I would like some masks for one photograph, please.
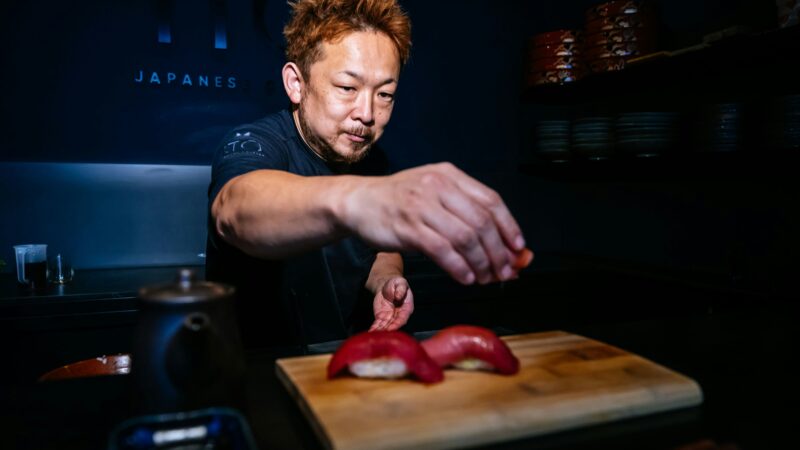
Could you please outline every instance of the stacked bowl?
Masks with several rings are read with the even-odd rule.
[[[711,120],[709,130],[709,135],[708,150],[713,151],[736,151],[740,143],[741,125],[741,105],[737,103],[727,103],[714,105],[711,114]]]
[[[800,94],[791,94],[774,98],[769,105],[769,111],[763,118],[763,129],[766,143],[771,149],[780,151],[783,150],[795,151],[800,150]]]
[[[800,0],[776,0],[778,20],[778,24],[780,28],[784,28],[800,24]]]
[[[538,123],[536,129],[536,144],[538,157],[553,162],[567,162],[570,158],[570,122],[567,120],[543,120]]]
[[[651,53],[655,50],[658,22],[655,8],[652,3],[645,0],[616,0],[593,6],[586,11],[586,40],[584,58],[591,72],[605,72],[623,69],[629,59]]]
[[[577,154],[589,160],[603,160],[611,156],[613,145],[613,119],[606,117],[588,117],[574,120],[572,128],[572,150]]]
[[[639,157],[651,157],[661,155],[674,146],[677,139],[678,125],[678,114],[674,112],[631,112],[618,115],[616,123],[616,139],[617,149],[626,154]]]
[[[557,30],[535,35],[530,39],[529,48],[529,58],[528,85],[532,86],[544,84],[562,84],[574,82],[582,77],[587,72],[582,56],[583,43],[582,38],[582,33],[576,30]]]

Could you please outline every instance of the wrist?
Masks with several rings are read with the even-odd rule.
[[[331,183],[330,189],[326,189],[326,203],[328,206],[328,213],[337,230],[346,234],[357,234],[358,213],[360,200],[358,195],[362,192],[367,181],[367,177],[353,176],[348,176],[337,176],[335,182]]]

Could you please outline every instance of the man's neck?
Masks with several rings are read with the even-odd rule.
[[[323,161],[327,162],[325,158],[321,155],[319,151],[310,144],[303,133],[302,126],[300,125],[299,108],[293,108],[292,115],[295,127],[301,139],[305,144],[312,152],[312,153]]]

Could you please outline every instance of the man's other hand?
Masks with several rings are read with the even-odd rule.
[[[403,277],[397,276],[387,280],[376,294],[373,303],[373,308],[375,320],[369,330],[370,331],[384,330],[389,331],[397,330],[406,324],[414,310],[414,297],[406,279]]]

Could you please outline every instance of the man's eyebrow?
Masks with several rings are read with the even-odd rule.
[[[359,74],[351,71],[346,70],[341,72],[357,80],[362,83],[364,82],[364,78]],[[379,87],[387,84],[395,83],[396,81],[395,79],[390,77],[390,78],[385,79],[383,82],[379,83]]]

